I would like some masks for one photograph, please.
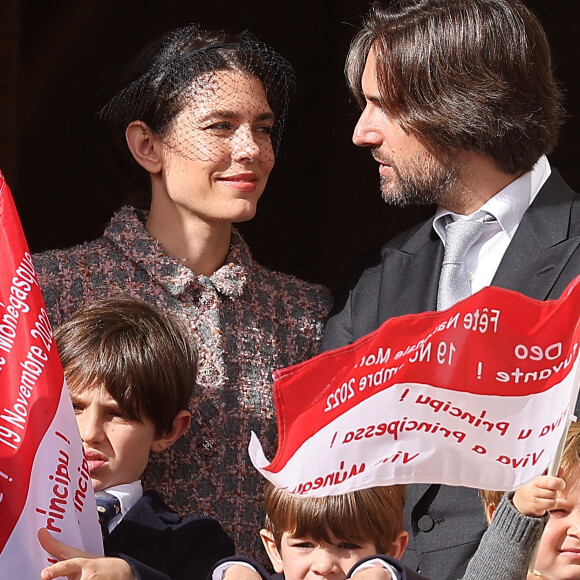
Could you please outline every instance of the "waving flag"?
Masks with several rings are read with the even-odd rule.
[[[514,489],[542,473],[550,463],[573,415],[578,394],[578,360],[580,336],[580,276],[572,282],[559,300],[542,302],[502,288],[488,287],[443,312],[432,312],[389,319],[378,330],[348,345],[275,373],[274,395],[278,424],[278,449],[271,463],[266,459],[259,441],[253,433],[249,451],[253,464],[268,480],[292,493],[317,496],[341,493],[374,485],[398,483],[440,483],[501,490]]]
[[[41,548],[36,536],[38,528],[45,527],[59,540],[94,554],[102,554],[102,542],[88,466],[83,456],[82,444],[54,341],[52,331],[32,261],[9,188],[0,172],[0,244],[2,256],[0,274],[0,577],[37,580],[41,570],[55,560]]]

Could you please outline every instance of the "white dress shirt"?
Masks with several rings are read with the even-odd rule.
[[[542,156],[537,162],[532,170],[522,175],[490,199],[477,211],[467,216],[456,214],[442,207],[438,207],[434,218],[433,227],[445,246],[446,238],[445,226],[449,215],[453,221],[461,219],[471,220],[481,218],[487,213],[494,217],[496,221],[486,224],[482,236],[469,250],[465,259],[465,267],[470,274],[472,294],[490,285],[502,259],[526,211],[551,173],[551,167],[546,157]]]

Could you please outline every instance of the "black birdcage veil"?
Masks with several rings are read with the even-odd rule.
[[[264,145],[264,139],[271,140],[272,156],[278,149],[290,98],[295,88],[295,75],[292,66],[280,55],[265,44],[258,41],[247,31],[235,36],[229,36],[224,33],[208,33],[193,24],[168,34],[159,45],[150,52],[142,74],[114,97],[100,112],[102,118],[124,128],[136,120],[143,121],[156,136],[187,157],[211,156],[206,147],[204,153],[197,148],[196,136],[203,127],[199,124],[206,109],[219,110],[230,114],[238,112],[244,114],[244,119],[257,117],[253,128],[256,145]],[[264,106],[274,114],[272,119],[264,119]],[[192,127],[188,135],[183,131],[183,124]],[[178,122],[180,126],[178,137],[174,131]],[[225,128],[221,137],[228,137]]]

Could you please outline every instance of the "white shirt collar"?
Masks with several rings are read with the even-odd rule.
[[[123,484],[111,487],[103,490],[119,499],[121,506],[121,513],[123,517],[143,495],[143,489],[140,479],[128,484]]]
[[[450,215],[452,220],[463,219],[475,219],[485,213],[492,214],[511,240],[524,214],[551,173],[551,168],[546,156],[542,156],[536,163],[532,170],[520,176],[491,198],[480,208],[472,214],[465,216],[454,213],[440,206],[438,207],[434,218],[433,227],[441,239],[446,240],[445,227],[449,218],[444,217]]]

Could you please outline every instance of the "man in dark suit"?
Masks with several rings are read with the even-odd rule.
[[[322,347],[327,350],[347,344],[370,332],[390,317],[444,308],[489,284],[515,290],[540,300],[558,298],[569,282],[580,272],[580,199],[564,182],[545,157],[555,146],[563,115],[561,93],[553,78],[548,42],[538,19],[518,0],[401,0],[386,8],[375,4],[352,44],[346,66],[349,86],[363,109],[352,138],[357,145],[369,148],[378,163],[382,194],[386,202],[401,205],[418,203],[437,204],[435,217],[389,241],[382,248],[358,260],[327,325]],[[486,526],[476,490],[439,485],[409,485],[405,517],[411,541],[402,561],[427,576],[449,580],[460,578]],[[456,225],[473,233],[456,244]],[[451,258],[452,246],[462,249]]]

